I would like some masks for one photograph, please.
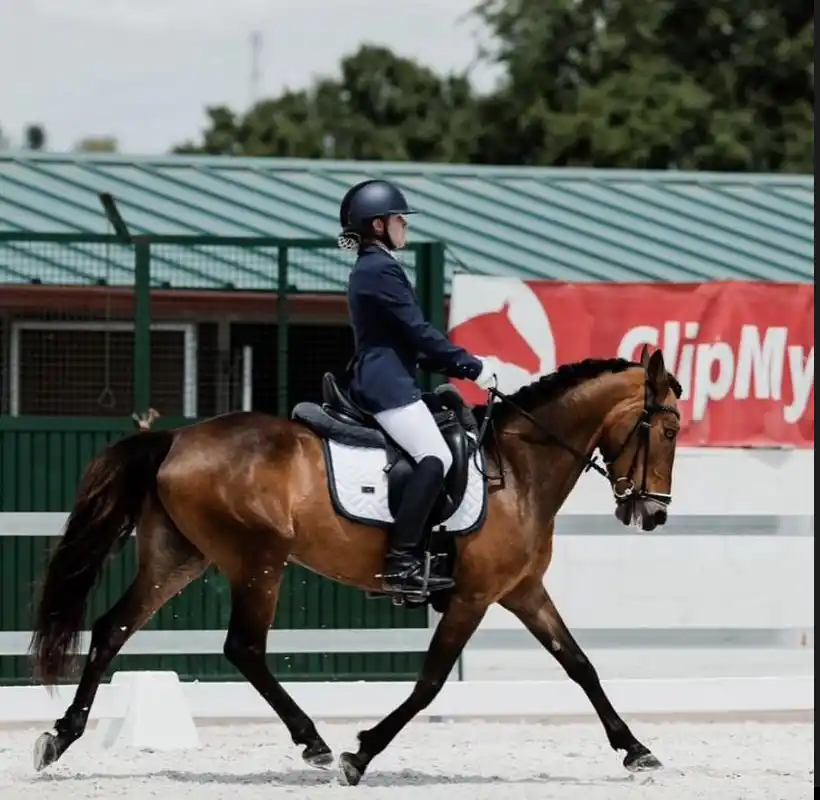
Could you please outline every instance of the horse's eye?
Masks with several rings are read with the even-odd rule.
[[[666,439],[673,440],[677,435],[678,431],[675,429],[664,429],[664,435]]]

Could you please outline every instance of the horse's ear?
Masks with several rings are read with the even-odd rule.
[[[669,380],[661,350],[657,350],[648,358],[648,362],[645,366],[647,377],[647,381],[652,389],[655,396],[661,403],[667,395],[670,387]]]
[[[647,344],[644,344],[641,350],[640,355],[639,362],[644,369],[648,368],[649,360],[649,349]]]

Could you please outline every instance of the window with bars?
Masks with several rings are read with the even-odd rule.
[[[132,323],[66,322],[32,321],[11,323],[8,353],[9,410],[12,415],[64,416],[111,416],[130,415],[133,410],[133,367],[134,333]],[[151,405],[164,416],[197,416],[196,344],[196,327],[189,324],[156,325],[151,332]]]

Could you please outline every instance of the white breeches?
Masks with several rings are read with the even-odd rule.
[[[421,399],[406,406],[375,413],[374,417],[383,430],[418,463],[425,457],[436,457],[443,463],[444,476],[448,473],[453,461],[452,455],[428,407]]]

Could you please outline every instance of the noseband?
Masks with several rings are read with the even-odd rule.
[[[633,427],[616,455],[610,459],[605,458],[607,478],[610,482],[615,499],[618,504],[626,502],[637,493],[637,497],[642,500],[653,500],[665,506],[671,504],[672,494],[647,491],[647,478],[650,448],[651,419],[658,413],[670,413],[680,420],[680,412],[671,405],[656,403],[647,381],[645,385],[644,406],[641,415]],[[634,435],[637,435],[638,443],[627,474],[618,479],[612,473],[612,466],[623,453]],[[636,490],[634,478],[641,452],[643,453],[643,466],[641,488]]]
[[[504,393],[494,387],[488,387],[488,394],[511,406],[519,414],[533,424],[543,436],[543,440],[531,440],[521,436],[527,443],[543,445],[549,443],[560,447],[583,462],[583,472],[594,470],[607,479],[610,484],[616,503],[622,504],[634,497],[643,500],[652,500],[665,506],[671,504],[672,494],[647,491],[647,469],[649,461],[651,421],[657,413],[670,413],[680,420],[680,412],[676,407],[656,402],[648,382],[645,382],[644,405],[640,416],[615,455],[611,458],[602,455],[605,467],[601,465],[595,451],[600,448],[600,443],[596,442],[589,453],[582,453],[559,437],[549,431],[530,413],[521,408]],[[614,477],[612,466],[625,451],[634,435],[638,441],[630,467],[625,477]],[[491,414],[493,403],[491,399],[480,428],[478,443],[482,444],[488,427],[492,425]],[[497,479],[496,488],[503,488],[505,484],[504,468],[496,437],[494,436],[500,473]],[[643,471],[640,489],[636,488],[634,478],[641,452],[643,455]]]

